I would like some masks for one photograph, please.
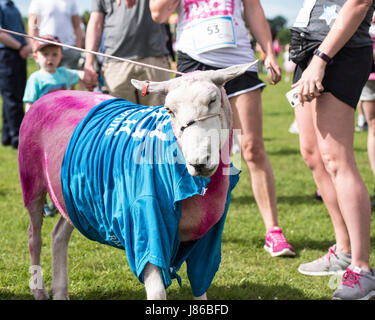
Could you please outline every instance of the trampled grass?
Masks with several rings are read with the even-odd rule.
[[[283,81],[276,86],[267,86],[263,93],[264,115],[264,137],[267,151],[273,167],[277,189],[279,221],[289,241],[296,248],[297,256],[293,258],[272,258],[264,250],[264,225],[252,194],[247,169],[236,155],[234,159],[236,164],[241,164],[241,178],[232,195],[232,200],[224,230],[222,246],[222,263],[208,292],[208,298],[213,299],[263,300],[330,299],[333,290],[329,286],[330,277],[310,277],[299,274],[297,270],[299,264],[310,261],[326,253],[328,248],[335,241],[329,217],[323,204],[314,201],[315,186],[310,172],[304,164],[299,153],[298,136],[288,132],[288,128],[293,120],[293,113],[285,98],[285,93],[290,89],[290,84]],[[32,299],[29,287],[29,258],[27,240],[28,214],[23,206],[18,174],[17,151],[0,146],[0,299]],[[69,248],[69,291],[71,299],[145,299],[144,288],[130,271],[123,251],[89,241],[75,230]],[[355,133],[355,147],[357,163],[371,195],[375,186],[373,176],[369,166],[366,148],[366,133]],[[58,217],[44,219],[43,236],[42,267],[47,287],[51,285],[51,231]],[[175,280],[167,292],[169,299],[192,299],[184,265],[179,273],[182,278],[182,289]],[[372,226],[372,247],[371,262],[375,267],[375,232]],[[35,69],[35,64],[29,63],[29,72]]]

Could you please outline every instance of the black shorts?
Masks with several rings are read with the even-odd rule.
[[[363,88],[368,78],[373,66],[372,47],[368,46],[369,47],[353,48],[343,48],[334,56],[332,64],[327,66],[324,78],[322,84],[324,88],[324,92],[329,92],[341,101],[356,109]],[[307,67],[313,57],[312,55],[297,65],[293,77],[293,83],[296,83],[300,79],[303,72]]]
[[[235,96],[264,87],[265,83],[260,80],[258,76],[257,72],[253,72],[247,71],[242,75],[234,79],[229,81],[224,85],[228,98],[234,97]],[[204,71],[209,70],[215,70],[222,69],[216,67],[210,66],[199,62],[195,60],[188,55],[179,51],[178,52],[178,64],[177,68],[179,72],[187,73],[188,72],[192,72],[198,70]]]

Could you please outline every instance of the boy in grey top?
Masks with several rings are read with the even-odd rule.
[[[128,1],[102,0],[92,0],[92,11],[86,33],[86,49],[97,51],[104,33],[104,41],[105,53],[111,55],[157,66],[169,69],[168,51],[166,47],[166,36],[164,27],[154,22],[151,17],[148,0],[136,1],[133,7],[128,5]],[[132,102],[144,105],[160,105],[164,103],[164,98],[158,95],[142,96],[136,92],[129,80],[133,78],[140,80],[162,81],[170,79],[170,74],[165,72],[111,59],[107,59],[103,65],[104,84],[108,89],[110,94],[117,97],[122,97]],[[97,75],[94,66],[95,56],[89,53],[86,57],[84,82],[90,88],[97,86]]]

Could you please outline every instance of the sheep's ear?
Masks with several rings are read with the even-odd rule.
[[[251,63],[235,65],[227,68],[214,71],[214,72],[210,73],[210,79],[217,85],[221,86],[223,85],[230,80],[231,80],[243,74],[250,68],[259,61],[257,60]]]
[[[162,94],[166,95],[168,93],[169,87],[169,81],[156,82],[152,81],[141,81],[133,79],[131,79],[131,82],[133,86],[137,89],[142,92],[142,90],[146,90],[147,93],[151,93]]]

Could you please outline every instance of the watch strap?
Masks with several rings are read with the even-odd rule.
[[[318,49],[315,49],[313,53],[313,54],[318,56],[322,59],[328,64],[332,64],[333,63],[333,59],[327,55],[323,52]]]

